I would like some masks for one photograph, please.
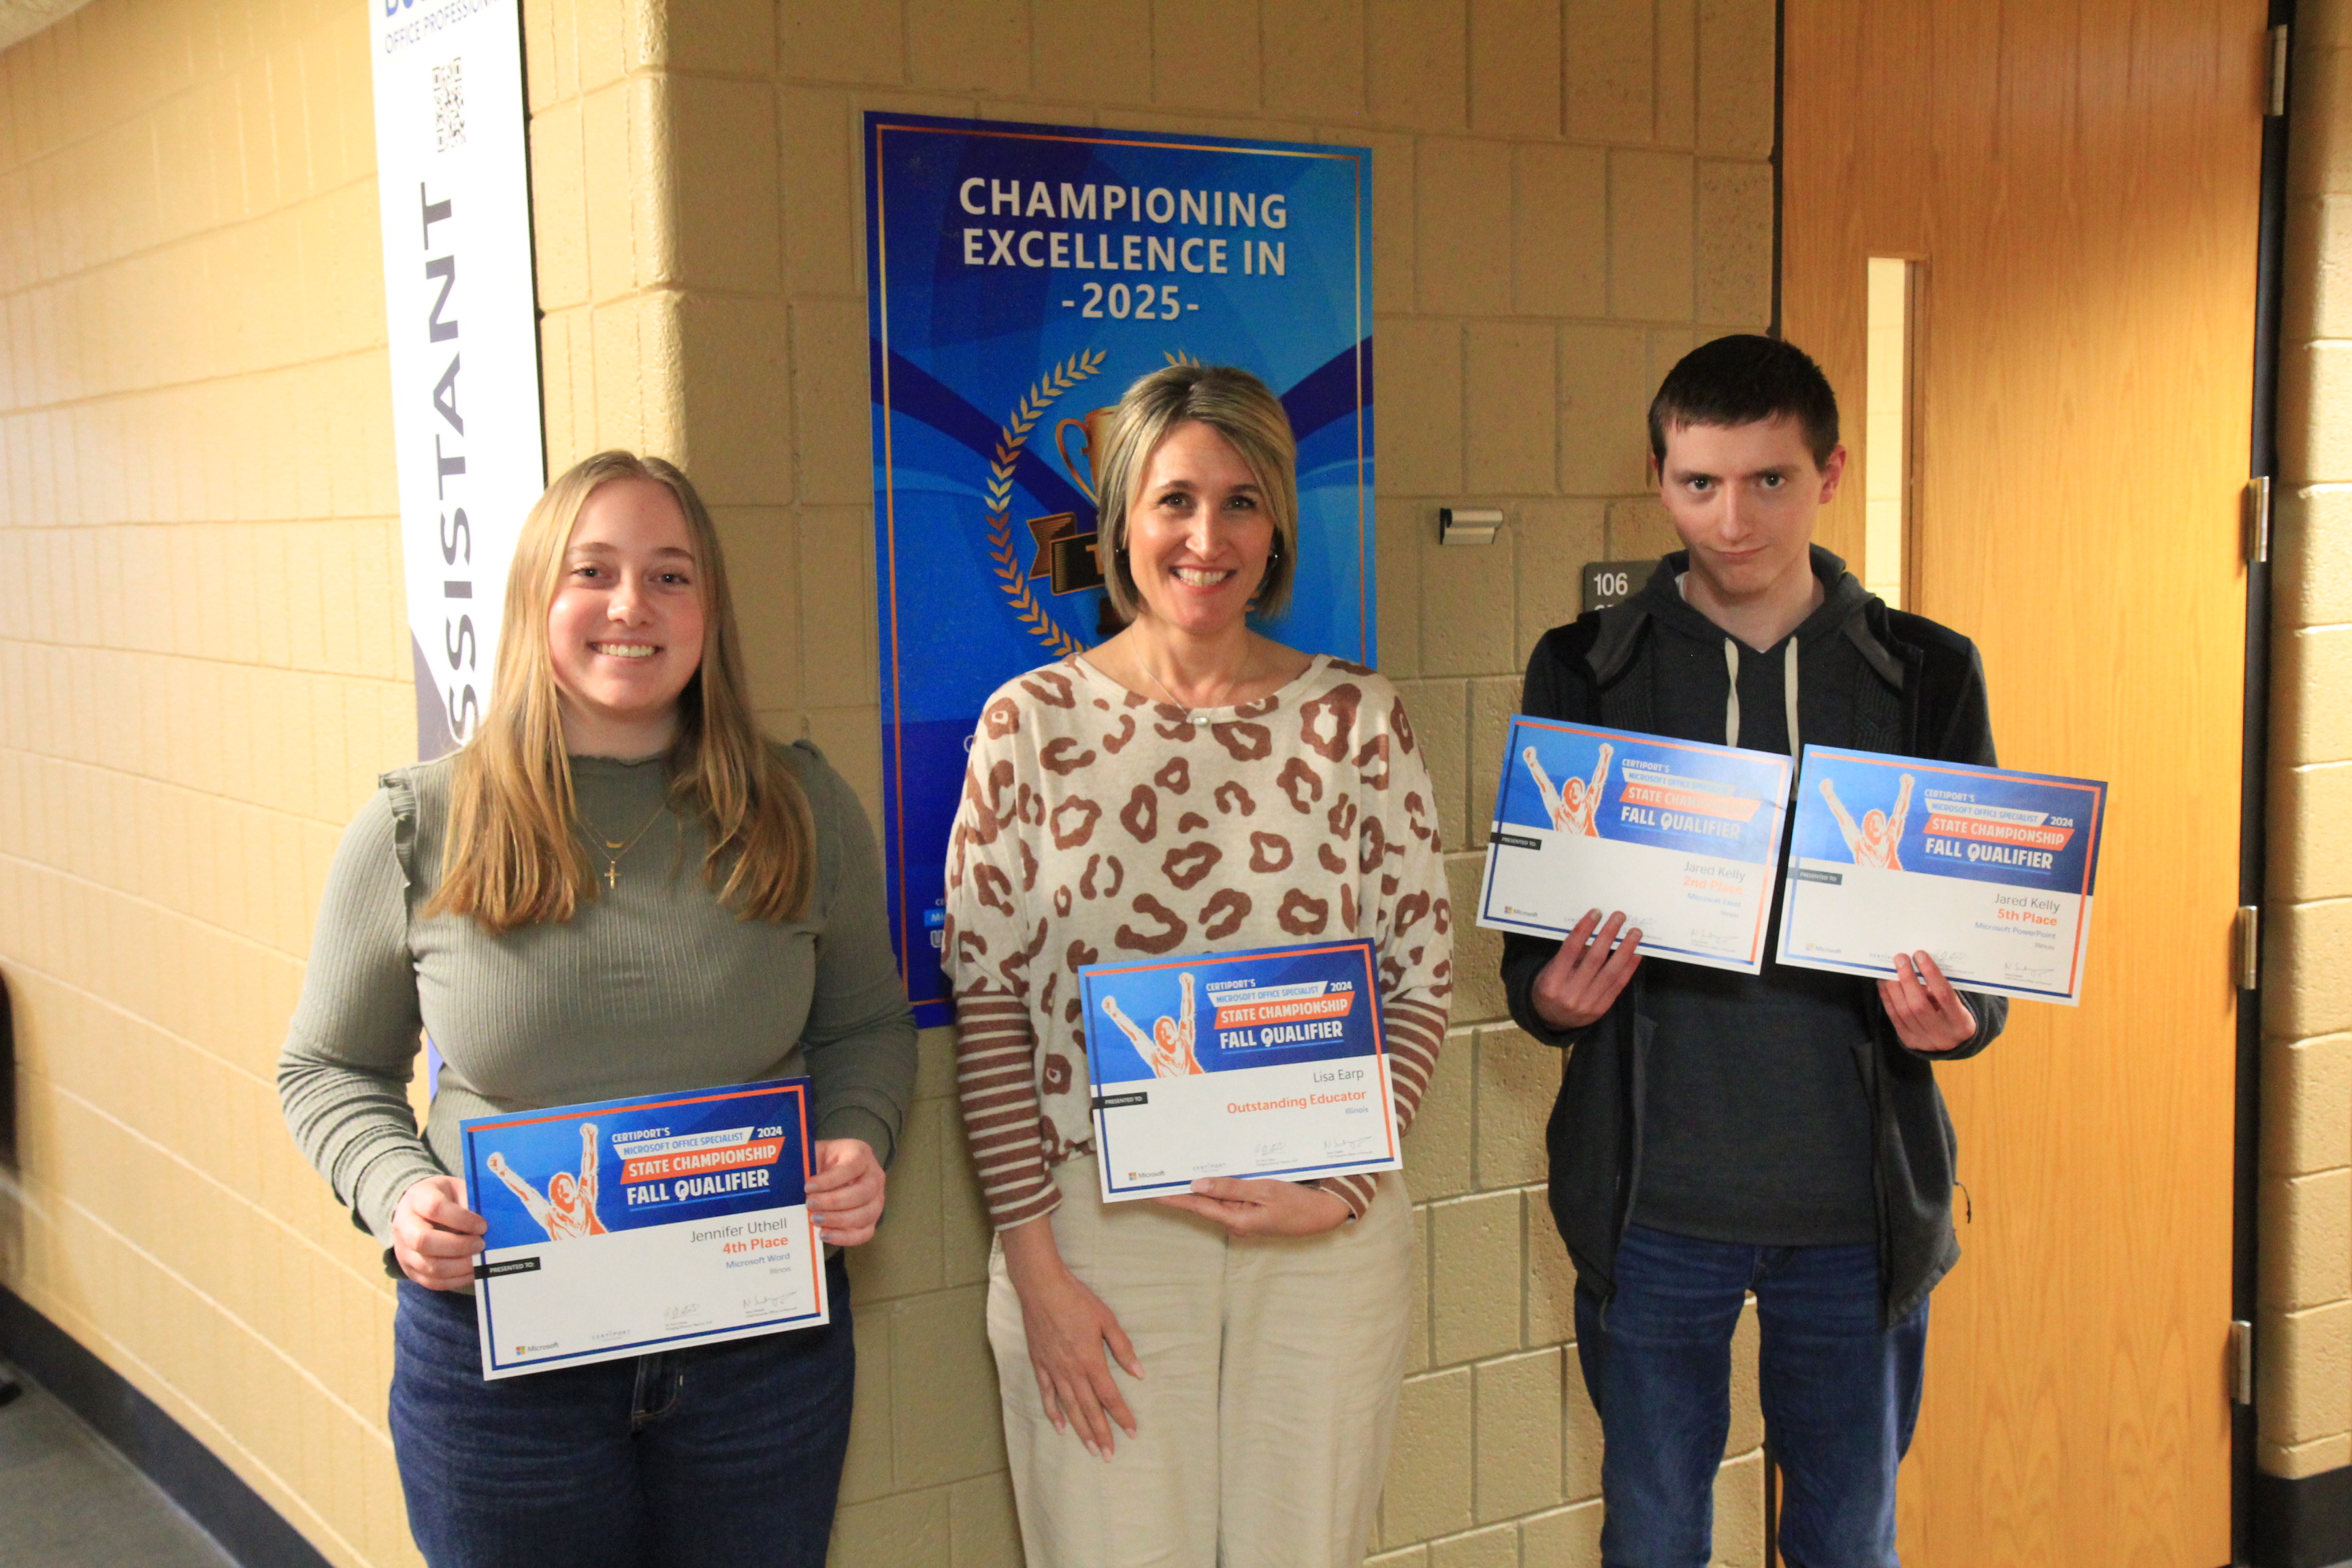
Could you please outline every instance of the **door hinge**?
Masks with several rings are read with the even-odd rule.
[[[2250,1321],[2232,1321],[2231,1327],[2231,1399],[2233,1403],[2242,1405],[2252,1405],[2254,1394],[2253,1367],[2253,1328]]]
[[[2245,905],[2238,908],[2235,918],[2233,971],[2237,990],[2250,992],[2258,989],[2260,974],[2260,910],[2258,906]]]
[[[2280,117],[2285,114],[2290,47],[2290,26],[2284,23],[2273,26],[2269,30],[2270,56],[2267,99],[2265,110],[2266,117]]]
[[[2273,479],[2265,475],[2249,480],[2242,495],[2242,552],[2247,563],[2266,563],[2270,558],[2273,511]]]

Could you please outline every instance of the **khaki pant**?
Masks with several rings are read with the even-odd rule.
[[[1028,1568],[1360,1568],[1367,1550],[1393,1436],[1410,1314],[1411,1208],[1402,1175],[1386,1172],[1365,1218],[1313,1238],[1233,1239],[1215,1225],[1145,1202],[1102,1204],[1094,1161],[1080,1157],[1055,1173],[1063,1205],[1050,1218],[1063,1259],[1117,1313],[1148,1375],[1139,1381],[1110,1366],[1139,1428],[1135,1439],[1121,1431],[1110,1462],[1089,1457],[1074,1433],[1057,1433],[1045,1415],[1027,1352],[1020,1304],[998,1247],[992,1258],[988,1323],[1001,1381],[1010,1463]]]

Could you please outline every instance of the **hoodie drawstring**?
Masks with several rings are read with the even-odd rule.
[[[1726,637],[1724,647],[1729,680],[1726,713],[1726,746],[1738,747],[1741,719],[1738,690],[1739,659],[1737,640]]]
[[[1784,703],[1789,754],[1792,758],[1800,757],[1801,746],[1799,718],[1800,640],[1792,635],[1786,643],[1784,657]],[[1739,677],[1739,645],[1735,638],[1726,637],[1724,643],[1728,685],[1726,710],[1726,745],[1737,748],[1740,742],[1741,714],[1738,684]]]
[[[1799,639],[1792,634],[1787,644],[1784,658],[1784,696],[1789,754],[1793,759],[1801,757],[1798,692],[1799,689]]]

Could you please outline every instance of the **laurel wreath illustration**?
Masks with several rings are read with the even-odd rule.
[[[987,493],[991,545],[1001,589],[1020,621],[1059,658],[1082,651],[1086,645],[1056,625],[1034,595],[1015,552],[1011,525],[1011,501],[1013,473],[1034,424],[1064,393],[1099,372],[1107,359],[1104,350],[1089,350],[1074,354],[1044,374],[1016,406],[1010,420],[1001,429]]]

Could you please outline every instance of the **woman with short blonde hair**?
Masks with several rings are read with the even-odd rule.
[[[384,1252],[398,1286],[390,1423],[414,1536],[433,1566],[822,1564],[846,1439],[854,1368],[845,1276],[836,1255],[827,1265],[833,1321],[822,1327],[485,1382],[471,1286],[485,1228],[454,1176],[465,1118],[807,1074],[814,1081],[812,1215],[825,1241],[849,1247],[872,1237],[913,1078],[913,1028],[887,936],[878,859],[860,804],[812,746],[770,743],[753,721],[719,541],[687,476],[662,460],[607,451],[576,465],[551,486],[524,525],[509,575],[492,701],[475,736],[453,756],[388,773],[346,833],[330,871],[302,994],[279,1063],[280,1095],[297,1142]],[[550,1188],[550,1235],[595,1230],[592,1142],[579,1184]],[[445,1058],[422,1137],[405,1096],[422,1032]]]
[[[1154,1065],[1189,1071],[1195,1027],[1191,1000],[1149,1036],[1122,1015],[1083,1019],[1076,971],[1101,958],[1218,952],[1367,938],[1376,950],[1399,1126],[1408,1126],[1434,1064],[1452,994],[1450,922],[1430,776],[1397,691],[1370,668],[1285,647],[1247,624],[1284,602],[1297,558],[1295,445],[1279,401],[1246,371],[1188,363],[1144,376],[1122,398],[1107,441],[1100,536],[1109,595],[1131,623],[1104,645],[1008,681],[983,710],[950,846],[944,954],[957,1002],[960,1094],[969,1142],[996,1234],[988,1308],[1021,1528],[1029,1568],[1213,1568],[1220,1563],[1358,1568],[1365,1552],[1394,1426],[1410,1313],[1411,1202],[1397,1172],[1310,1182],[1210,1178],[1176,1195],[1112,1205],[1097,1197],[1084,1029],[1120,1027]]]

